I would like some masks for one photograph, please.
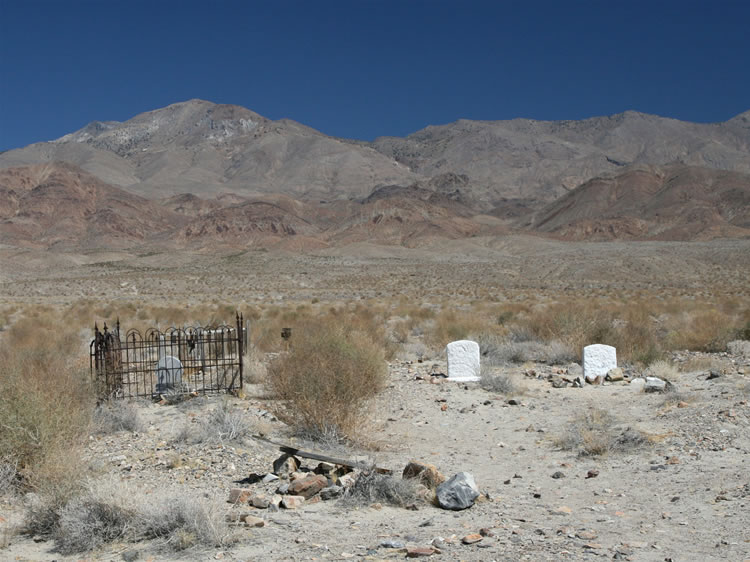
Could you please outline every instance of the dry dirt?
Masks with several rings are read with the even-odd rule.
[[[598,557],[639,561],[750,560],[750,359],[744,355],[713,357],[725,367],[722,376],[708,381],[706,370],[681,374],[676,383],[686,407],[664,403],[665,395],[636,393],[625,382],[579,388],[552,388],[546,377],[566,367],[531,363],[506,369],[524,388],[512,406],[505,397],[471,384],[450,383],[429,373],[445,372],[444,358],[436,354],[420,364],[415,356],[402,355],[390,365],[390,384],[376,405],[366,447],[338,447],[295,441],[286,426],[268,413],[273,408],[260,386],[249,385],[246,399],[228,399],[272,439],[339,456],[368,455],[380,465],[400,472],[410,459],[432,463],[447,477],[464,470],[473,474],[485,497],[468,510],[452,512],[421,503],[416,511],[386,506],[351,507],[334,500],[282,511],[257,510],[254,514],[266,520],[265,528],[239,529],[243,540],[229,550],[207,549],[168,554],[149,543],[112,545],[84,559],[118,560],[135,553],[142,560],[238,560],[403,559],[405,552],[380,546],[386,541],[426,547],[438,538],[441,552],[431,558],[450,560],[583,560]],[[246,252],[238,254],[55,255],[7,249],[2,256],[2,298],[4,304],[33,303],[67,304],[82,298],[108,299],[114,309],[129,302],[194,303],[216,299],[239,306],[321,300],[322,304],[363,299],[388,299],[403,294],[422,302],[469,301],[480,298],[543,300],[566,294],[609,294],[624,298],[647,291],[657,294],[748,297],[749,242],[740,240],[690,244],[648,243],[565,244],[518,237],[490,247],[477,240],[446,252],[362,246],[332,255],[299,256]],[[176,443],[174,439],[184,425],[200,423],[221,401],[217,398],[192,400],[180,405],[138,404],[145,426],[142,431],[91,437],[85,459],[99,469],[100,479],[113,481],[118,488],[156,496],[172,491],[184,496],[226,499],[230,490],[251,473],[268,473],[279,451],[253,440],[222,445]],[[651,441],[640,449],[585,458],[555,445],[574,415],[595,407],[606,409],[624,425],[647,433]],[[9,560],[63,560],[50,543],[16,535],[0,557]],[[460,538],[484,529],[491,531],[478,544],[463,545]],[[19,507],[3,503],[3,525],[17,520]]]

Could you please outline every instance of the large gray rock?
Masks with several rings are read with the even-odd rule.
[[[599,376],[604,377],[612,369],[617,368],[616,353],[616,349],[611,346],[600,344],[595,344],[584,347],[583,352],[583,373],[584,377],[588,382],[592,382]]]
[[[439,485],[436,490],[436,496],[439,506],[444,509],[455,510],[462,510],[471,507],[476,499],[480,494],[473,477],[470,473],[462,472],[457,474],[447,481]]]
[[[479,381],[480,377],[480,351],[479,346],[476,342],[468,340],[460,340],[449,343],[446,347],[448,379],[463,382]]]

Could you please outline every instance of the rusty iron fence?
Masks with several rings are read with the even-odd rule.
[[[244,328],[242,314],[236,314],[236,326],[224,325],[200,327],[170,328],[164,331],[152,328],[143,333],[134,329],[128,330],[122,338],[118,319],[114,329],[110,330],[105,323],[101,331],[95,324],[94,337],[90,345],[90,368],[99,399],[153,397],[169,394],[196,393],[205,394],[231,391],[243,388],[243,356],[247,342],[247,332]]]

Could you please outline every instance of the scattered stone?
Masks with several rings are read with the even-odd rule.
[[[557,472],[553,473],[551,477],[554,479],[558,479],[565,478],[565,474],[561,471],[555,471]]]
[[[297,471],[300,466],[300,461],[295,457],[286,453],[277,458],[273,463],[273,473],[279,476],[288,476]]]
[[[359,471],[348,473],[343,475],[338,478],[338,485],[343,486],[341,487],[347,488],[351,487],[356,481]]]
[[[320,498],[325,501],[326,501],[338,498],[342,496],[344,489],[342,486],[334,485],[335,486],[324,487],[320,492]]]
[[[637,377],[630,381],[629,387],[636,392],[640,392],[644,390],[646,381],[643,377]]]
[[[710,380],[714,379],[719,378],[722,376],[721,373],[715,370],[711,370],[710,369],[709,374],[706,380]]]
[[[512,398],[506,401],[507,404],[512,406],[516,406],[521,405],[521,403],[518,399]]]
[[[246,527],[264,527],[266,523],[264,519],[250,515],[247,515],[244,519],[244,523]]]
[[[474,382],[480,380],[480,352],[479,345],[475,342],[467,340],[460,340],[449,343],[446,347],[448,380],[467,382]]]
[[[127,550],[121,554],[121,558],[126,562],[135,562],[140,556],[140,551],[133,549]]]
[[[595,478],[599,475],[599,471],[595,469],[594,469],[587,471],[586,479]]]
[[[495,535],[493,531],[491,529],[487,528],[481,528],[479,532],[483,537],[494,537]]]
[[[564,388],[570,384],[567,379],[560,376],[554,375],[549,378],[553,388]]]
[[[446,480],[445,476],[433,465],[416,461],[410,461],[403,470],[402,476],[404,479],[417,478],[426,486],[432,490],[436,489],[441,484]]]
[[[406,554],[408,558],[428,557],[440,553],[440,550],[434,547],[409,547]]]
[[[480,534],[478,533],[474,533],[464,536],[462,539],[462,543],[467,545],[474,544],[481,541],[484,537]]]
[[[405,547],[405,543],[395,540],[386,540],[381,542],[379,546],[382,548],[400,549]]]
[[[317,466],[314,471],[316,474],[325,475],[329,475],[335,472],[337,468],[335,464],[327,462],[320,462]]]
[[[596,539],[598,535],[594,532],[592,531],[580,531],[576,533],[576,537],[583,540],[592,540]]]
[[[253,495],[253,490],[249,489],[234,488],[230,490],[228,502],[234,504],[242,504],[246,503],[250,500]]]
[[[290,485],[288,491],[289,494],[301,496],[308,499],[315,495],[328,485],[328,481],[326,477],[322,475],[316,474],[295,480]]]
[[[583,347],[583,376],[586,381],[591,382],[595,380],[598,376],[604,377],[612,369],[617,368],[616,351],[614,347],[602,344],[596,344]]]
[[[264,476],[261,481],[264,483],[268,483],[273,482],[279,480],[279,478],[276,474],[269,473]]]
[[[679,401],[677,404],[677,407],[680,408],[684,408],[689,407],[689,404],[687,402],[683,401]]]
[[[667,382],[657,377],[646,377],[644,387],[644,391],[648,393],[661,393],[666,391],[667,387]]]
[[[270,498],[264,494],[255,494],[250,500],[250,504],[259,509],[267,509],[271,504],[271,498]]]
[[[287,509],[295,509],[302,506],[305,502],[305,498],[301,496],[291,495],[287,495],[282,497],[281,506]]]
[[[287,482],[286,482],[282,484],[277,488],[277,493],[280,494],[287,494],[290,486],[291,485]]]
[[[477,486],[472,475],[466,472],[461,472],[452,477],[451,479],[439,485],[436,490],[437,501],[440,507],[444,509],[455,510],[462,510],[471,507],[476,499],[480,494]]]
[[[619,367],[608,370],[605,380],[615,382],[624,380],[624,376],[623,369]]]

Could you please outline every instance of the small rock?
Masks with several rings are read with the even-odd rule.
[[[301,496],[291,495],[287,495],[282,497],[281,506],[286,509],[295,509],[303,505],[305,501],[305,498]]]
[[[667,387],[667,382],[657,377],[646,377],[644,387],[644,391],[648,393],[660,393],[665,391]]]
[[[598,535],[594,532],[592,531],[580,531],[576,533],[576,537],[583,540],[592,540],[596,539]]]
[[[228,502],[234,504],[243,504],[249,501],[253,494],[253,490],[249,489],[234,488],[230,490]]]
[[[289,487],[288,493],[294,495],[302,496],[306,499],[308,499],[315,495],[328,485],[328,481],[326,477],[322,475],[315,474],[301,479],[294,480]]]
[[[558,479],[565,478],[565,474],[561,471],[555,471],[557,472],[553,473],[551,477],[554,479]]]
[[[273,473],[279,476],[289,475],[297,471],[300,466],[300,461],[295,457],[286,453],[277,458],[273,463]]]
[[[632,379],[629,385],[629,388],[636,392],[640,392],[644,390],[646,382],[645,378],[639,377]]]
[[[268,473],[263,477],[261,481],[264,483],[268,483],[273,482],[279,480],[279,478],[276,474]]]
[[[326,501],[338,498],[342,496],[344,489],[342,486],[334,485],[335,486],[324,487],[320,492],[320,498],[325,501]]]
[[[482,540],[483,538],[482,534],[477,533],[473,533],[465,536],[462,539],[462,543],[468,545],[476,543]]]
[[[439,549],[432,547],[409,547],[406,554],[408,558],[428,557],[441,552]]]
[[[677,407],[680,408],[684,408],[689,407],[689,404],[687,402],[683,401],[679,401],[677,404]]]
[[[594,469],[587,471],[586,479],[593,478],[597,477],[599,475],[599,471],[595,469]]]
[[[244,519],[244,523],[246,527],[265,527],[265,520],[261,518],[250,515],[247,515]]]
[[[512,398],[506,401],[507,404],[512,406],[516,406],[521,405],[521,402],[518,400],[514,398]]]
[[[710,369],[709,374],[706,380],[710,380],[714,379],[719,378],[721,377],[721,373],[715,370],[711,370]]]
[[[488,528],[483,528],[478,532],[484,537],[493,537],[495,536],[492,530]]]
[[[405,543],[395,540],[386,540],[381,542],[379,546],[382,548],[400,549],[405,547]]]
[[[264,494],[255,494],[250,500],[250,504],[259,509],[267,509],[271,503],[271,499]]]
[[[451,479],[439,485],[436,490],[437,501],[440,507],[444,509],[455,510],[462,510],[471,507],[476,499],[480,494],[477,486],[472,475],[466,472],[461,472],[452,477]]]
[[[140,551],[133,549],[127,550],[121,554],[121,558],[126,562],[135,562],[140,556]]]
[[[624,377],[623,368],[618,367],[611,369],[607,373],[605,379],[612,382],[621,381],[625,378]]]
[[[567,368],[568,375],[572,377],[583,377],[583,370],[582,366],[576,363],[571,363]]]
[[[403,470],[402,478],[406,479],[411,478],[418,478],[424,485],[433,490],[435,489],[446,480],[445,476],[433,465],[416,461],[410,461]]]

